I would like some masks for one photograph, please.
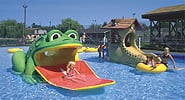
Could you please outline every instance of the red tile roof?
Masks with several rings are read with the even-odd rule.
[[[123,18],[119,19],[112,19],[108,24],[101,28],[104,29],[125,29],[130,28],[133,23],[134,25],[135,23],[136,27],[138,27],[138,28],[143,30],[144,29],[143,26],[141,26],[137,20],[138,19],[132,18]],[[114,22],[115,20],[115,25],[112,24],[114,24],[113,20]]]

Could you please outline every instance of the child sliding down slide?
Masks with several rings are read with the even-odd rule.
[[[75,62],[70,61],[67,66],[67,71],[63,70],[62,68],[60,69],[63,74],[64,74],[63,78],[65,79],[69,79],[73,81],[73,82],[77,82],[78,80],[85,81],[86,81],[84,77],[86,77],[84,75],[80,75],[80,74],[75,67]]]
[[[66,66],[66,64],[59,66],[52,66],[54,67],[48,66],[36,66],[35,68],[38,73],[50,84],[55,86],[58,87],[71,90],[84,90],[97,88],[107,86],[115,83],[115,81],[114,80],[106,79],[98,77],[88,65],[83,61],[75,61],[75,68],[79,73],[80,74],[76,74],[71,77],[71,75],[68,76],[68,72]],[[62,68],[64,69],[61,69]]]

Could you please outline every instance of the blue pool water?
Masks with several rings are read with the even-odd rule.
[[[31,85],[26,83],[22,81],[21,77],[15,75],[11,73],[12,64],[11,61],[12,54],[8,54],[7,51],[8,47],[0,47],[0,53],[1,51],[0,58],[0,100],[57,100],[185,100],[185,70],[177,71],[173,71],[173,70],[166,72],[158,74],[153,74],[141,72],[133,68],[126,65],[114,63],[106,61],[102,62],[99,62],[97,57],[99,53],[80,53],[79,56],[82,60],[85,60],[88,64],[95,72],[99,77],[111,79],[115,80],[116,82],[115,84],[101,88],[91,90],[79,91],[73,91],[67,90],[60,88],[55,87],[46,83],[40,83],[36,85]],[[185,59],[174,58],[178,67],[182,67],[185,68]],[[28,47],[21,47],[26,51],[28,50]]]

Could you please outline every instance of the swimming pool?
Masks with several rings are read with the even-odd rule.
[[[99,53],[80,53],[79,55],[80,59],[85,60],[90,67],[94,70],[97,75],[101,77],[115,80],[116,82],[115,84],[101,88],[91,90],[79,91],[73,91],[67,90],[60,88],[55,87],[46,83],[40,83],[36,85],[31,85],[26,83],[22,81],[21,77],[15,75],[11,73],[12,64],[11,61],[12,54],[8,54],[7,51],[8,47],[0,47],[0,53],[1,51],[0,60],[0,100],[33,100],[31,99],[42,100],[46,99],[55,100],[111,100],[176,100],[174,99],[181,100],[185,100],[185,70],[177,71],[170,71],[159,74],[153,74],[141,72],[133,68],[126,65],[114,63],[106,61],[100,62],[97,58]],[[175,58],[176,63],[178,67],[185,67],[185,59]],[[28,47],[21,47],[26,51],[28,50]]]

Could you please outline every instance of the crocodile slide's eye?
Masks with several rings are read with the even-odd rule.
[[[50,38],[51,41],[56,39],[62,36],[58,33],[55,33],[51,35],[51,40]]]
[[[68,34],[68,38],[69,37],[76,39],[77,39],[77,35],[75,33],[72,33]]]

